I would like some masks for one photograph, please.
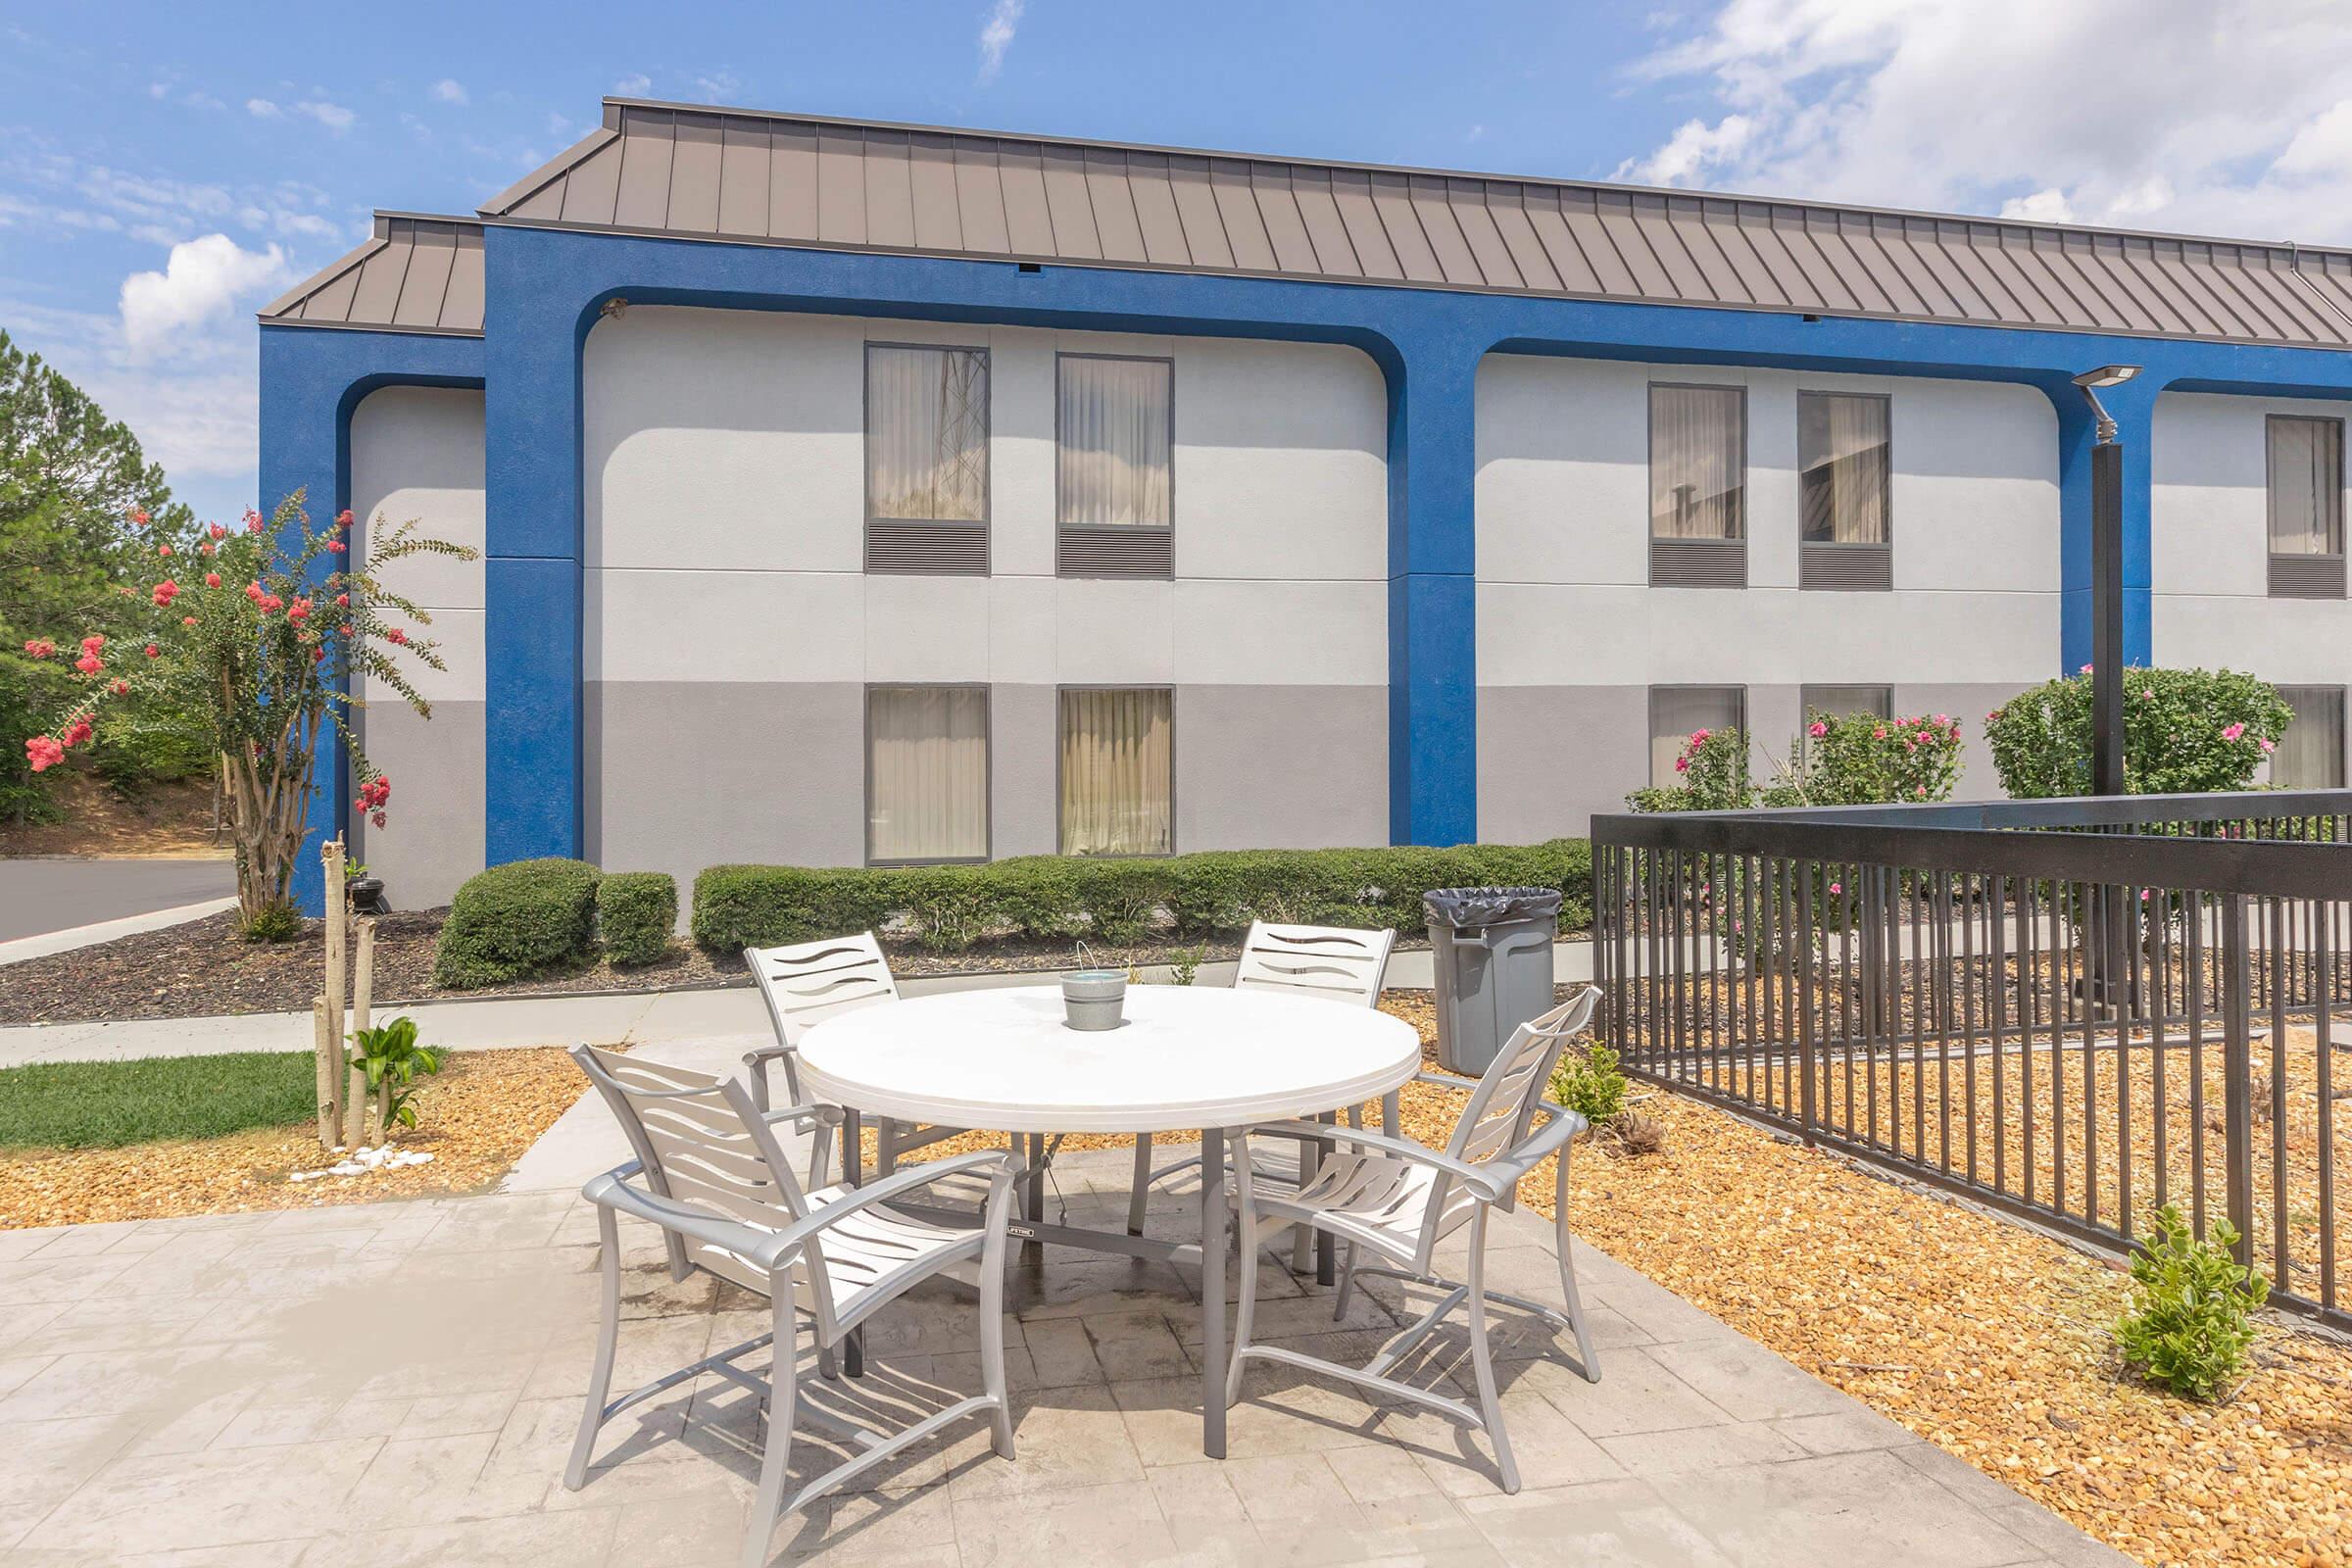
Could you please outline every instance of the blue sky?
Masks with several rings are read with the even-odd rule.
[[[374,207],[463,213],[583,134],[607,93],[1243,150],[1743,190],[2317,241],[2352,241],[2352,18],[2322,0],[1723,0],[1685,5],[1282,3],[1143,6],[1053,0],[672,6],[194,6],[0,3],[0,329],[68,369],[130,423],[201,512],[231,514],[254,498],[254,308],[363,238]]]

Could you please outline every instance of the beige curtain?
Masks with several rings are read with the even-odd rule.
[[[880,686],[869,693],[870,770],[868,855],[872,860],[931,860],[984,858],[989,853],[987,696],[982,689]]]
[[[1743,535],[1743,394],[1739,388],[1653,386],[1650,390],[1650,503],[1653,537],[1734,539]]]
[[[1165,689],[1071,690],[1060,693],[1060,847],[1063,854],[1119,856],[1159,855],[1171,852],[1171,693]]]
[[[2306,556],[2342,554],[2342,423],[2334,419],[2277,416],[2269,419],[2270,552],[2278,555]]]
[[[2293,718],[2279,739],[2272,760],[2272,782],[2282,788],[2321,789],[2342,788],[2345,781],[2345,700],[2341,688],[2280,687],[2278,691],[2293,711]]]
[[[1713,730],[1743,728],[1744,692],[1740,687],[1658,687],[1650,692],[1650,781],[1653,786],[1670,787],[1683,781],[1673,766],[1692,733],[1702,728]]]
[[[1807,393],[1799,396],[1800,500],[1801,539],[1810,542],[1885,544],[1888,541],[1888,401],[1881,397]]]
[[[1171,366],[1163,361],[1064,357],[1058,361],[1058,521],[1063,524],[1167,526],[1171,519]]]
[[[988,469],[988,368],[980,351],[872,345],[867,348],[866,462],[869,516],[897,520],[986,520]]]

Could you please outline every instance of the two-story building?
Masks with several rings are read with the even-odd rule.
[[[1747,727],[1769,771],[1813,710],[1954,713],[1972,734],[1964,795],[1998,792],[1978,735],[1987,709],[2089,657],[2089,416],[2072,376],[2105,363],[2141,368],[2104,396],[2126,445],[2125,628],[2132,662],[2236,666],[2281,683],[2300,716],[2276,760],[2281,782],[2342,784],[2352,625],[2345,604],[2343,428],[2352,405],[2352,253],[1772,201],[964,132],[608,100],[602,128],[466,219],[380,215],[371,239],[263,313],[263,505],[294,489],[479,546],[478,564],[419,563],[404,577],[447,652],[429,724],[389,704],[366,711],[366,745],[396,783],[392,824],[369,833],[331,773],[315,824],[348,828],[403,906],[437,904],[483,862],[555,853],[688,876],[718,860],[844,864],[1557,836],[1668,773],[1680,739],[1701,724]]]

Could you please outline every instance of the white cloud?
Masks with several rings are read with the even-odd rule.
[[[275,103],[268,99],[256,97],[247,99],[245,107],[250,115],[258,119],[273,119],[281,117],[282,111]]]
[[[984,83],[994,80],[1000,72],[1005,55],[1013,41],[1024,8],[1024,0],[996,0],[980,31],[978,39],[980,58],[979,80]]]
[[[650,77],[643,74],[630,74],[615,81],[612,90],[614,95],[624,97],[644,97],[649,95],[653,84]]]
[[[2335,0],[1719,0],[1705,11],[1664,22],[1666,43],[1634,72],[1642,80],[1699,87],[1713,103],[1619,172],[1627,178],[1877,204],[2323,241],[2352,240],[2352,34]]]
[[[292,282],[295,273],[276,243],[262,251],[247,251],[225,234],[214,233],[173,245],[163,271],[140,271],[125,278],[121,288],[120,305],[122,341],[132,360],[150,358],[172,347],[180,334],[202,325],[242,300]]]
[[[347,131],[356,122],[357,116],[353,111],[326,100],[310,100],[297,103],[293,106],[296,112],[308,116],[337,134]]]
[[[470,101],[466,88],[453,78],[443,78],[433,84],[430,90],[432,96],[436,101],[464,107]]]
[[[735,101],[740,95],[740,80],[733,74],[722,71],[696,76],[696,85],[708,103],[727,103]]]

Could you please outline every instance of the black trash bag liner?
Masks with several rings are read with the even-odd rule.
[[[1519,921],[1557,919],[1562,902],[1561,890],[1544,887],[1485,887],[1430,890],[1423,895],[1425,914],[1430,923],[1445,925],[1456,930],[1474,929]]]

